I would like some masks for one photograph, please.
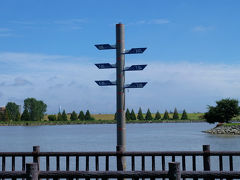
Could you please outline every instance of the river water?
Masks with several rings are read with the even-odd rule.
[[[39,145],[42,152],[43,151],[115,151],[116,145],[116,124],[94,124],[92,125],[70,125],[48,126],[4,126],[0,127],[0,151],[31,151],[33,145]],[[126,128],[127,140],[126,147],[127,151],[155,151],[198,150],[202,150],[202,145],[207,144],[211,145],[211,150],[240,150],[240,136],[218,135],[213,135],[204,133],[201,131],[214,127],[215,125],[204,123],[150,123],[146,124],[127,124]]]
[[[93,125],[70,125],[48,126],[4,126],[0,127],[0,151],[4,152],[21,151],[32,151],[32,146],[39,145],[40,147],[40,151],[115,151],[116,147],[116,124],[95,124]],[[211,150],[226,151],[240,151],[240,136],[220,135],[213,135],[204,133],[201,131],[209,129],[215,126],[207,123],[150,123],[146,124],[127,124],[126,128],[127,136],[127,142],[126,147],[127,151],[193,151],[191,150],[201,151],[204,144],[208,144],[211,146]]]

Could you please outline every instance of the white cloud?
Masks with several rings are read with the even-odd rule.
[[[81,23],[85,23],[86,21],[86,19],[82,19],[76,18],[78,19],[73,19],[59,20],[54,21],[54,23],[58,24],[69,25],[77,24]]]
[[[169,24],[170,22],[170,20],[166,19],[159,18],[159,19],[146,20],[142,20],[134,22],[129,23],[126,25],[143,25],[150,24],[148,25],[153,24]]]
[[[26,79],[20,77],[16,77],[14,80],[14,83],[10,85],[15,86],[23,86],[32,85],[32,83]]]
[[[8,28],[0,28],[0,32],[7,32],[12,31]]]
[[[167,24],[171,22],[167,19],[154,19],[150,21],[149,20],[149,24]]]
[[[8,23],[14,24],[18,27],[16,28],[33,29],[49,29],[54,28],[60,30],[79,30],[83,28],[83,23],[86,23],[87,21],[87,19],[85,18],[72,18],[70,19],[57,20],[49,21],[27,21],[19,20],[11,21]],[[0,34],[1,32],[1,27],[0,29]],[[6,27],[5,29],[7,29]]]
[[[12,30],[8,28],[0,28],[0,37],[9,37],[13,36]]]
[[[85,110],[89,108],[91,112],[98,113],[111,113],[115,112],[115,94],[116,92],[114,87],[98,87],[93,80],[115,79],[115,70],[100,70],[95,67],[92,59],[81,57],[77,57],[54,55],[19,53],[0,53],[0,61],[1,65],[0,70],[1,100],[1,104],[6,103],[10,100],[16,99],[17,103],[22,104],[24,99],[28,97],[33,97],[44,100],[48,105],[48,112],[57,112],[59,104],[69,112],[73,110],[79,111],[80,109]],[[136,72],[126,72],[126,83],[141,81],[148,81],[148,84],[142,89],[130,89],[126,94],[126,107],[137,109],[141,106],[144,111],[149,107],[153,112],[159,110],[162,112],[166,109],[171,110],[175,107],[179,110],[185,109],[189,112],[205,111],[208,104],[213,104],[217,100],[224,97],[229,97],[238,98],[240,95],[240,77],[240,65],[229,65],[199,64],[187,62],[183,63],[162,63],[154,61],[150,61],[148,66],[144,71]]]
[[[65,29],[66,27],[67,24],[67,28],[73,30],[78,30],[82,29],[83,22],[84,23],[88,22],[87,21],[86,19],[75,18],[77,19],[71,19],[61,20],[57,20],[52,23],[54,23],[59,25],[64,26]]]
[[[14,35],[11,33],[0,33],[0,37],[10,37]]]
[[[31,21],[17,20],[13,20],[15,21],[10,21],[10,23],[14,24],[27,25],[33,25],[37,23]]]
[[[214,27],[212,26],[205,26],[199,25],[201,26],[195,26],[193,29],[193,31],[198,32],[204,32],[209,31],[214,29]]]

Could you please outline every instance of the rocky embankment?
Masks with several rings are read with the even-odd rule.
[[[222,125],[220,126],[216,126],[216,127],[209,130],[204,131],[202,132],[213,134],[221,134],[236,135],[240,135],[240,125],[236,125],[228,126]]]

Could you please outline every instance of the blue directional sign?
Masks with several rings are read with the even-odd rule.
[[[107,86],[116,85],[116,82],[113,82],[109,80],[102,80],[98,81],[94,81],[100,86]]]
[[[125,88],[142,88],[148,83],[146,82],[133,82],[133,83],[125,85]]]
[[[129,67],[127,67],[123,70],[128,71],[133,71],[142,70],[148,65],[133,65]]]
[[[116,68],[116,64],[104,63],[98,63],[100,64],[95,64],[99,69],[103,69],[112,68]]]
[[[94,45],[98,48],[96,49],[102,50],[115,49],[116,49],[116,46],[115,45],[105,44],[96,44],[98,45]]]
[[[137,54],[142,53],[148,48],[133,48],[129,50],[127,50],[126,49],[125,54]]]

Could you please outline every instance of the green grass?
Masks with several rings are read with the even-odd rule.
[[[114,121],[104,120],[97,120],[81,121],[73,121],[67,120],[69,121],[9,121],[11,122],[0,121],[0,126],[31,126],[48,125],[63,125],[80,124],[97,124],[110,123],[114,123]]]
[[[93,116],[95,120],[83,121],[70,121],[70,116],[68,113],[68,121],[48,121],[47,115],[45,115],[42,121],[18,121],[4,122],[0,122],[0,126],[29,126],[48,125],[59,125],[78,124],[104,124],[109,123],[107,124],[116,123],[116,122],[114,119],[114,114],[92,114],[92,118]],[[192,113],[188,114],[189,119],[187,120],[154,120],[150,121],[142,120],[132,120],[126,122],[128,123],[154,123],[173,122],[200,122],[204,121],[204,120],[200,118],[203,114],[201,113]],[[172,118],[173,114],[169,114],[170,118]],[[155,117],[155,114],[152,114],[153,118]],[[161,114],[161,117],[163,117],[163,114]],[[179,114],[179,117],[181,117],[181,114]],[[142,115],[145,117],[145,114]]]
[[[101,119],[104,120],[113,120],[114,118],[114,114],[93,114],[92,116],[97,120]],[[188,119],[191,120],[201,120],[201,115],[202,117],[204,113],[189,113],[188,115]],[[169,113],[170,120],[173,116],[173,114],[172,113],[170,115]],[[155,116],[156,115],[152,113],[153,119]],[[182,115],[183,114],[179,114],[180,119]],[[163,114],[161,114],[161,117],[163,117]],[[145,117],[145,114],[142,115]],[[137,114],[136,115],[137,117]]]
[[[240,123],[225,123],[222,125],[227,126],[231,126],[240,125]]]
[[[92,116],[96,120],[84,121],[70,121],[70,116],[68,113],[67,118],[68,116],[68,121],[48,121],[48,117],[49,116],[45,115],[42,121],[27,121],[7,122],[0,122],[0,126],[28,126],[47,125],[59,125],[78,124],[106,124],[117,123],[114,119],[114,114],[92,114]],[[166,123],[181,122],[179,123],[188,122],[204,122],[206,121],[202,118],[204,113],[188,113],[188,120],[172,120],[172,119],[173,113],[169,114],[170,120],[154,120],[150,121],[142,120],[131,120],[126,122],[129,123]],[[227,123],[223,125],[229,126],[236,125],[240,125],[240,123]],[[240,116],[233,118],[233,121],[240,121]],[[152,114],[153,118],[155,117],[155,114]],[[180,119],[182,115],[183,114],[179,114]],[[161,114],[161,117],[163,117],[163,114]],[[145,114],[142,115],[145,117]]]

